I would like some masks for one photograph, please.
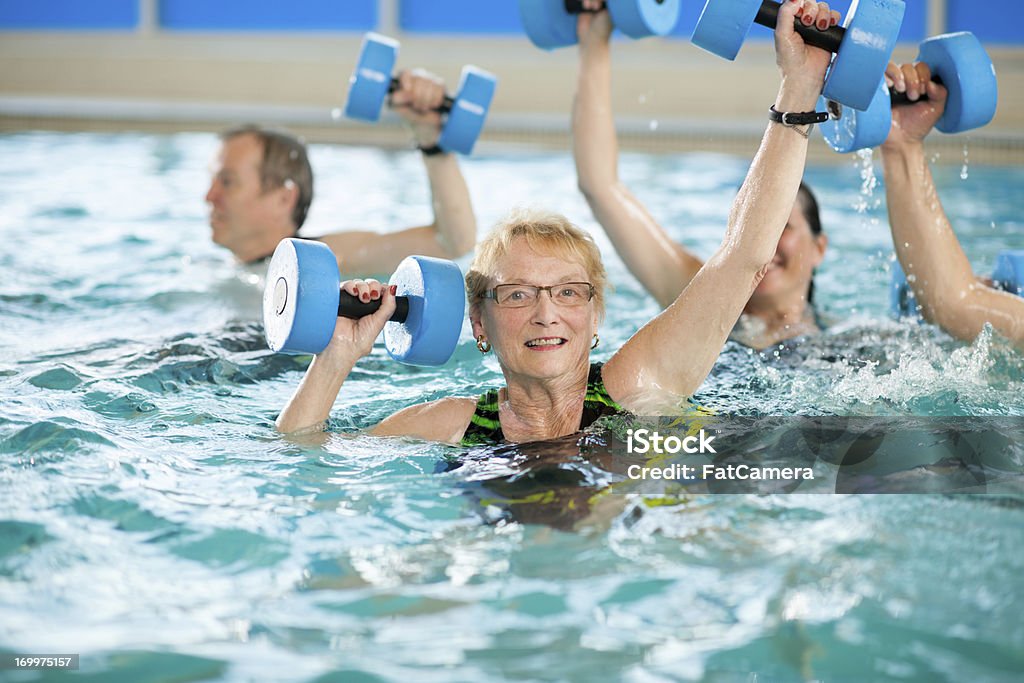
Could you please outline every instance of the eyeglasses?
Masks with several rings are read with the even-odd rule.
[[[533,305],[538,300],[541,291],[547,291],[553,302],[561,306],[580,306],[585,304],[593,298],[595,290],[592,284],[585,282],[568,282],[550,286],[539,286],[523,284],[502,284],[484,292],[483,297],[493,299],[498,306],[510,308],[519,308]]]

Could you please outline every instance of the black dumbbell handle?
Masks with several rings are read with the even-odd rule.
[[[604,2],[598,10],[589,10],[584,8],[582,4],[582,0],[564,0],[564,6],[566,13],[571,14],[596,13],[602,11],[607,6]],[[659,4],[664,0],[656,0]]]
[[[341,290],[338,311],[339,317],[345,317],[351,319],[358,319],[374,313],[380,308],[382,300],[378,299],[364,302],[356,296]],[[409,298],[405,296],[396,296],[396,310],[388,320],[402,324],[406,321],[409,310]]]
[[[595,10],[585,9],[582,4],[582,0],[564,0],[564,7],[567,14],[597,13],[606,9],[607,3],[603,2],[599,8]],[[661,4],[667,0],[655,0],[656,4]]]
[[[891,105],[900,105],[913,104],[924,101],[928,101],[928,96],[926,92],[922,92],[917,100],[911,101],[908,97],[906,92],[899,92],[890,90]],[[931,81],[939,85],[944,85],[942,79],[937,75],[933,75]]]
[[[839,47],[846,32],[845,28],[838,26],[831,27],[823,31],[817,29],[812,26],[804,25],[801,20],[795,19],[795,30],[803,38],[806,43],[834,53],[839,52]],[[763,0],[755,18],[755,23],[774,30],[777,24],[780,3],[770,0]]]
[[[447,94],[445,94],[444,100],[440,106],[434,109],[440,113],[445,114],[449,113],[454,105],[454,99]],[[389,84],[388,93],[390,95],[400,88],[400,83],[398,79],[393,76]]]

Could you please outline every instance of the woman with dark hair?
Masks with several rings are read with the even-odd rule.
[[[617,176],[618,144],[611,107],[611,67],[610,38],[612,24],[607,10],[581,14],[579,20],[580,67],[573,111],[573,149],[579,185],[597,221],[601,224],[630,271],[663,308],[671,304],[705,263],[685,247],[673,240]],[[820,331],[812,305],[814,269],[823,261],[828,239],[822,232],[817,202],[809,188],[803,183],[769,268],[751,296],[731,338],[755,349],[764,349],[791,338]],[[817,26],[822,29],[836,24],[838,13],[818,14]],[[601,7],[599,0],[584,0],[584,5],[595,11]],[[807,2],[801,7],[802,14],[818,3]]]

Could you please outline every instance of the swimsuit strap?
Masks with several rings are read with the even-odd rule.
[[[481,395],[478,400],[469,424],[460,442],[460,446],[474,446],[502,442],[504,438],[500,423],[498,405],[498,389],[490,389]]]
[[[626,411],[610,397],[604,385],[602,375],[602,363],[592,363],[590,367],[583,411],[581,418],[580,430],[586,429],[602,416],[618,414]]]
[[[491,389],[480,395],[469,424],[460,442],[460,446],[474,446],[498,443],[505,441],[499,418],[499,402],[497,389]],[[624,411],[608,394],[603,383],[601,372],[602,363],[591,363],[579,430],[583,430],[601,417],[611,414],[616,414]]]

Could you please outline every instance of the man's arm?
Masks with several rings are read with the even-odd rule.
[[[572,118],[573,151],[579,187],[597,220],[602,226],[630,271],[663,307],[672,303],[701,267],[702,261],[672,239],[618,177],[618,145],[611,106],[611,58],[609,40],[611,24],[607,9],[595,14],[581,14],[579,21],[580,43],[580,64]]]
[[[995,290],[978,281],[942,206],[925,153],[923,140],[943,112],[947,95],[945,88],[931,81],[931,74],[925,64],[899,66],[891,65],[886,76],[894,89],[908,92],[912,100],[926,92],[929,100],[894,108],[893,127],[882,149],[883,168],[890,225],[897,255],[926,319],[937,324],[953,336],[965,341],[973,341],[987,322],[1017,345],[1024,347],[1024,298]]]

